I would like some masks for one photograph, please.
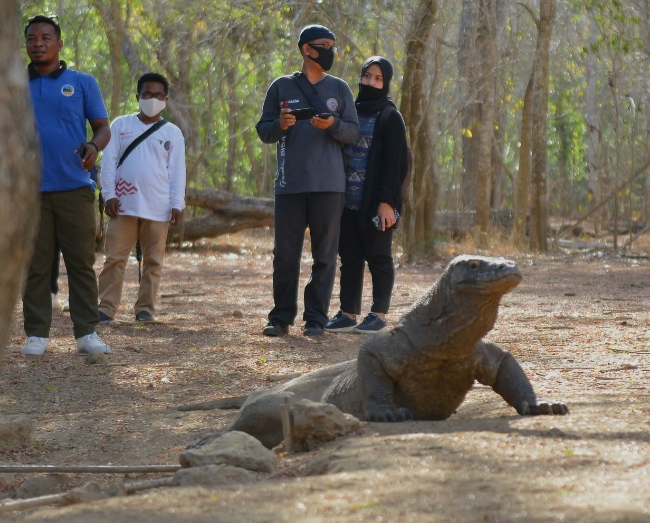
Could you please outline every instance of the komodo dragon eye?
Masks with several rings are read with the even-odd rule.
[[[480,262],[476,260],[470,260],[468,263],[469,268],[473,270],[475,270],[479,268],[480,266]]]

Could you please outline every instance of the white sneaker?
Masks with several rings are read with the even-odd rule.
[[[66,300],[63,305],[62,310],[64,312],[68,312],[70,311],[69,300]]]
[[[51,295],[52,299],[52,310],[55,311],[62,311],[64,307],[65,306],[61,303],[56,294],[52,293]]]
[[[90,334],[79,338],[77,338],[77,352],[81,354],[100,353],[112,353],[110,346],[103,342],[95,332]]]
[[[49,342],[49,338],[44,338],[33,336],[29,336],[26,343],[21,349],[21,354],[26,355],[40,355],[44,354]]]

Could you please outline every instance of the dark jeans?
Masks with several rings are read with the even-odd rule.
[[[273,269],[273,283],[274,307],[268,315],[270,321],[293,325],[296,316],[301,258],[306,228],[310,228],[312,258],[313,262],[310,279],[305,288],[303,321],[312,321],[324,326],[328,320],[329,305],[335,278],[341,214],[344,202],[344,193],[304,193],[285,195],[275,195],[275,240]]]
[[[52,319],[51,280],[52,267],[56,242],[60,245],[68,276],[70,312],[73,324],[75,339],[94,332],[98,321],[98,300],[96,275],[94,270],[95,220],[94,191],[88,187],[70,191],[41,193],[41,201],[40,218],[35,248],[28,274],[23,300],[24,328],[27,336],[48,337]]]
[[[341,230],[339,244],[339,253],[341,260],[340,293],[341,310],[353,314],[361,314],[361,309],[365,264],[367,260],[372,279],[373,293],[372,312],[388,313],[394,281],[394,267],[392,255],[392,246],[393,228],[380,232],[369,223],[362,223],[359,217],[360,211],[344,209],[341,220]]]

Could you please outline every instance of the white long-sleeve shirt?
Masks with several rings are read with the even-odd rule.
[[[126,148],[152,125],[141,122],[136,114],[117,117],[111,125],[111,139],[103,154],[101,177],[102,191],[105,201],[118,197],[120,204],[119,211],[120,215],[127,215],[157,221],[166,221],[170,219],[172,207],[181,210],[185,208],[185,194],[186,174],[184,137],[177,126],[168,122],[148,137],[133,150],[118,169],[117,165]]]

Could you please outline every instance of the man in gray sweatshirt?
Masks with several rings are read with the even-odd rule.
[[[269,336],[279,336],[287,334],[296,317],[301,256],[306,228],[310,229],[313,264],[310,278],[304,292],[304,334],[310,336],[321,335],[328,320],[329,303],[334,285],[339,237],[339,225],[344,203],[345,175],[342,145],[356,142],[359,126],[352,93],[346,82],[325,72],[331,68],[336,51],[334,34],[323,25],[309,25],[301,31],[298,44],[303,60],[301,73],[277,78],[268,89],[264,102],[262,115],[256,127],[260,139],[266,143],[277,143],[277,170],[275,178],[275,241],[273,271],[274,307],[268,315],[269,322],[262,333]],[[303,115],[292,112],[304,108],[312,108]]]

